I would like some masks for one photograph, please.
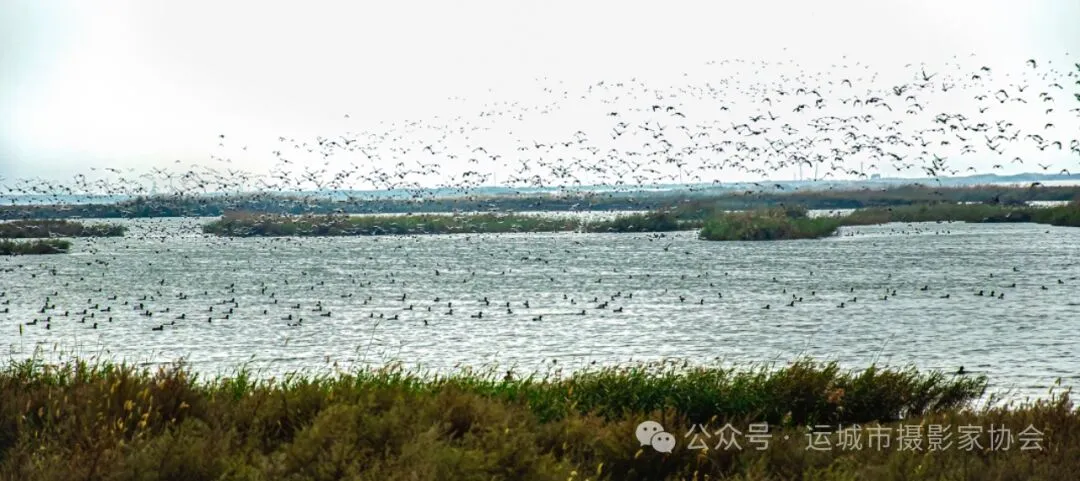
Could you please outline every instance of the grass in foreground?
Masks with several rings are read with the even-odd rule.
[[[98,225],[87,225],[77,222],[62,220],[18,220],[0,223],[0,238],[38,238],[61,237],[110,237],[123,236],[126,230],[123,226],[102,224]]]
[[[66,253],[70,247],[70,242],[65,240],[51,239],[46,240],[18,241],[0,240],[0,255],[29,255],[52,254]]]
[[[849,373],[834,365],[802,361],[777,369],[690,368],[670,363],[523,379],[506,379],[495,373],[465,372],[442,378],[422,377],[395,367],[345,374],[256,381],[244,370],[231,377],[201,381],[180,365],[152,372],[123,365],[76,363],[50,368],[30,361],[13,364],[0,373],[0,477],[7,479],[157,479],[420,480],[713,479],[770,480],[1070,479],[1080,467],[1080,416],[1066,396],[1022,406],[975,409],[971,403],[984,392],[986,379],[873,368]],[[921,450],[901,450],[895,438],[888,447],[865,443],[862,449],[809,449],[807,425],[862,423],[869,429],[878,422],[898,433],[901,425],[923,425]],[[928,451],[925,428],[930,425],[950,425],[952,445],[960,442],[959,426],[1008,427],[1016,437],[1030,425],[1042,433],[1041,450],[1020,450],[1016,438],[1010,450],[992,449],[986,432],[980,438],[985,449]],[[695,424],[708,423],[713,432],[728,422],[745,433],[747,423],[770,422],[770,446],[758,451],[743,438],[738,449],[692,449],[685,435]],[[644,420],[656,420],[678,440],[671,454],[659,453],[635,440],[635,427]]]

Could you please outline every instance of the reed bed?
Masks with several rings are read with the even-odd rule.
[[[112,237],[123,236],[126,230],[123,226],[111,224],[101,224],[89,225],[74,221],[64,220],[44,219],[46,220],[18,220],[6,222],[0,222],[0,238],[39,238],[62,237]]]
[[[740,212],[720,212],[714,214],[704,222],[698,237],[705,240],[730,241],[813,239],[832,236],[843,226],[876,225],[897,222],[904,223],[935,222],[1010,223],[1035,223],[1059,226],[1080,227],[1080,203],[1072,202],[1065,205],[1049,207],[1037,207],[996,204],[972,204],[936,203],[859,209],[845,215],[808,218],[806,209],[801,207],[777,207]]]
[[[572,216],[507,214],[486,214],[445,215],[431,214],[375,216],[371,215],[354,216],[334,215],[287,216],[258,214],[244,211],[225,214],[221,219],[204,225],[203,233],[233,237],[272,236],[350,236],[395,235],[560,232],[661,232],[692,228],[684,226],[673,215],[661,212],[619,215],[612,219],[586,222]]]
[[[1080,466],[1080,417],[1065,392],[1048,400],[1008,406],[978,407],[974,404],[986,391],[986,378],[876,367],[850,372],[834,364],[802,360],[785,365],[729,368],[669,362],[519,377],[503,372],[466,370],[436,377],[402,369],[399,365],[330,375],[294,375],[265,380],[242,368],[229,376],[202,380],[182,363],[154,369],[102,362],[73,361],[52,366],[31,360],[14,362],[0,372],[0,478],[21,480],[126,479],[452,480],[457,479],[597,479],[888,480],[911,479],[1068,479]],[[926,449],[900,449],[901,441],[860,449],[808,449],[822,426],[850,426],[857,424],[902,432],[905,426],[1007,426],[1014,438],[1039,432],[1040,449],[1002,449],[983,434],[982,449]],[[770,442],[766,449],[708,443],[707,449],[695,449],[690,432],[708,425],[714,430],[728,424],[746,433],[750,423],[769,423]],[[635,439],[635,428],[645,420],[657,421],[679,441],[671,453],[661,453]]]
[[[38,239],[40,240],[21,241],[0,240],[0,255],[32,255],[55,254],[66,253],[70,247],[71,243],[69,241],[57,239]]]

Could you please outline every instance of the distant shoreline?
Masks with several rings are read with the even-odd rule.
[[[809,217],[805,208],[794,207],[762,209],[739,212],[724,212],[714,214],[704,222],[699,238],[712,241],[745,241],[815,239],[831,237],[842,227],[876,225],[899,222],[904,223],[934,222],[999,223],[1030,223],[1071,227],[1080,227],[1080,203],[1073,202],[1062,206],[1036,207],[994,204],[960,204],[954,203],[916,204],[893,207],[873,207],[855,210],[845,215],[814,217]]]
[[[68,237],[118,237],[124,235],[126,228],[116,225],[104,224],[87,225],[80,222],[64,220],[34,219],[36,220],[15,220],[7,222],[0,222],[0,239],[13,239]]]
[[[801,206],[770,207],[740,211],[728,211],[716,208],[657,211],[616,216],[609,219],[586,221],[558,215],[533,215],[481,213],[460,215],[423,214],[390,216],[382,215],[309,215],[293,216],[240,212],[229,213],[219,219],[203,225],[203,233],[226,237],[295,237],[519,233],[569,232],[606,233],[657,233],[700,229],[699,239],[716,241],[813,239],[833,236],[840,227],[906,222],[1030,223],[1080,227],[1080,203],[1051,207],[969,203],[924,203],[890,207],[873,207],[855,210],[844,215],[809,217],[809,210]]]
[[[158,217],[217,217],[231,211],[242,211],[275,214],[413,214],[463,212],[510,212],[533,211],[568,212],[686,210],[697,207],[730,210],[744,210],[782,205],[801,205],[813,210],[848,209],[896,206],[930,202],[965,202],[1019,204],[1035,201],[1070,201],[1080,197],[1080,186],[1050,186],[1033,184],[1026,186],[983,185],[958,187],[900,186],[882,189],[785,191],[776,188],[717,193],[690,191],[671,191],[644,193],[569,194],[560,196],[546,194],[487,196],[401,200],[397,199],[341,201],[270,194],[249,194],[227,197],[158,196],[105,204],[49,204],[0,206],[0,220],[93,218],[100,219]]]

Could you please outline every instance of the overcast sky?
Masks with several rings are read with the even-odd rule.
[[[0,177],[62,176],[94,166],[141,167],[203,161],[216,150],[219,132],[253,146],[236,160],[236,166],[255,169],[268,162],[278,135],[332,135],[395,118],[426,118],[457,107],[447,96],[475,98],[491,88],[525,102],[538,74],[571,83],[667,72],[688,72],[707,61],[730,58],[777,59],[797,58],[804,65],[828,66],[846,55],[887,71],[911,62],[943,62],[954,55],[1021,67],[1026,58],[1056,59],[1062,71],[1080,58],[1080,2],[1073,0],[912,0],[603,1],[320,1],[0,0]]]

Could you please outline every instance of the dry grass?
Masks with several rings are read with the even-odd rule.
[[[1065,394],[1046,402],[1018,406],[976,409],[970,404],[983,393],[986,380],[904,370],[843,371],[834,365],[802,361],[776,369],[693,368],[671,363],[524,379],[505,379],[498,373],[463,372],[449,377],[425,377],[393,367],[324,377],[289,376],[283,379],[256,381],[244,370],[226,378],[200,381],[180,364],[153,372],[120,365],[77,362],[51,368],[31,361],[11,365],[0,374],[0,478],[24,480],[144,479],[207,480],[225,479],[350,480],[738,479],[749,480],[1073,479],[1080,466],[1080,417]],[[868,429],[879,421],[890,427],[923,424],[922,451],[899,450],[895,430],[888,449],[873,449],[868,432],[863,437],[863,449],[808,449],[806,425],[862,423]],[[694,424],[707,423],[715,429],[728,422],[745,433],[750,422],[769,421],[772,436],[767,449],[758,451],[744,438],[741,449],[692,450],[685,435]],[[958,444],[960,425],[1009,427],[1015,437],[1010,450],[992,450],[986,433],[981,442],[988,449],[927,451],[926,429],[932,424],[952,424],[952,440]],[[640,446],[633,435],[637,424],[656,419],[679,440],[671,454]],[[1043,432],[1043,450],[1020,451],[1019,433],[1030,425]]]

